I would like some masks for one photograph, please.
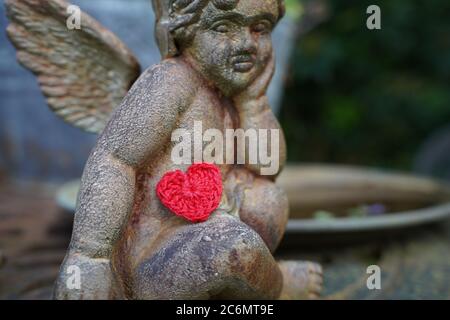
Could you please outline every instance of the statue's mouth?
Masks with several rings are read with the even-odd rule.
[[[231,61],[234,71],[238,72],[243,73],[249,72],[254,66],[255,62],[254,58],[250,55],[239,55],[234,57],[233,57]]]

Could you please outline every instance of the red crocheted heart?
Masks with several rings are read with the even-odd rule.
[[[223,189],[221,175],[219,168],[216,165],[205,163],[195,164],[189,167],[186,174],[180,170],[173,171],[166,173],[158,183],[156,188],[157,194],[162,203],[174,213],[179,216],[181,216],[192,222],[202,222],[207,220],[211,214],[220,204]]]

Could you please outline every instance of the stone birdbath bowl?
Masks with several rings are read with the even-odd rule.
[[[434,179],[399,173],[381,171],[373,169],[347,166],[306,164],[287,166],[277,181],[287,193],[290,203],[290,218],[287,228],[286,235],[290,242],[322,244],[327,242],[352,241],[357,241],[363,237],[376,237],[383,238],[385,235],[444,220],[450,217],[450,187],[446,184]],[[79,181],[73,181],[62,186],[57,194],[57,200],[60,206],[70,212],[74,211],[79,185]]]
[[[355,242],[365,238],[375,238],[384,239],[385,236],[407,231],[414,228],[441,221],[450,217],[450,186],[442,182],[434,179],[399,173],[383,171],[367,168],[347,166],[310,164],[306,165],[288,166],[280,176],[278,182],[287,192],[291,208],[290,218],[287,230],[287,238],[298,243],[312,243],[316,244],[344,242]]]

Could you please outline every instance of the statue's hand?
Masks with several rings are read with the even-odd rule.
[[[265,94],[272,79],[275,69],[275,62],[274,55],[272,54],[262,74],[257,78],[255,80],[248,88],[234,98],[234,100],[238,108],[243,106],[247,103],[260,98],[265,95]]]
[[[93,259],[80,254],[73,254],[69,253],[62,266],[56,283],[55,292],[55,299],[62,300],[104,300],[112,298],[112,293],[113,275],[111,267],[110,260],[106,259]]]

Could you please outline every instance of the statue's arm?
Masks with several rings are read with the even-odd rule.
[[[271,109],[266,95],[249,100],[240,102],[237,108],[240,120],[240,125],[244,130],[253,129],[259,133],[258,130],[263,129],[267,134],[267,152],[263,152],[267,157],[267,163],[262,163],[259,160],[257,164],[246,164],[247,169],[248,168],[257,175],[262,175],[272,180],[280,173],[286,161],[286,144],[284,134],[279,123]],[[258,136],[258,143],[260,143],[262,137],[260,133]],[[258,152],[262,151],[259,145],[258,147]],[[249,145],[247,143],[246,148],[248,149]]]
[[[171,133],[184,107],[183,103],[188,102],[193,91],[186,87],[189,82],[182,78],[182,74],[177,73],[177,67],[166,61],[165,63],[145,72],[133,87],[106,127],[88,161],[82,179],[82,186],[79,194],[70,249],[62,268],[59,281],[64,280],[64,268],[73,263],[82,268],[81,272],[89,278],[82,283],[85,298],[108,297],[112,284],[103,290],[98,288],[113,281],[110,263],[113,248],[123,229],[133,208],[137,171],[164,147],[166,143],[170,143]],[[60,284],[57,288],[57,298],[67,298],[67,291]],[[103,291],[99,296],[94,293],[99,290]],[[58,288],[65,294],[58,294]]]
[[[182,108],[179,102],[186,102],[188,93],[184,86],[173,72],[176,67],[166,63],[146,72],[137,82],[114,115],[99,139],[95,148],[89,159],[82,179],[75,219],[71,250],[99,258],[109,258],[111,254],[111,248],[117,240],[125,223],[132,209],[135,195],[136,172],[165,146],[171,140],[171,134]]]
[[[267,150],[261,150],[258,145],[258,152],[267,151],[262,153],[270,157],[264,159],[268,163],[262,163],[259,160],[257,164],[246,163],[246,167],[252,171],[256,175],[263,176],[271,180],[275,179],[281,171],[286,161],[286,146],[284,134],[275,116],[271,110],[266,93],[268,87],[270,83],[275,70],[275,62],[273,53],[267,62],[264,72],[243,92],[234,98],[235,107],[239,115],[240,125],[244,130],[253,129],[259,133],[260,128],[267,131],[273,130],[279,135],[272,145],[271,137],[267,136],[268,143]],[[262,137],[260,133],[258,136],[258,143]],[[246,152],[249,153],[248,146],[246,143]]]
[[[274,165],[272,172],[268,175],[264,175],[263,169],[268,169],[265,165],[260,163],[256,164],[247,164],[245,165],[249,172],[245,174],[241,173],[241,178],[245,185],[238,198],[241,200],[240,205],[239,216],[242,221],[251,227],[262,237],[269,249],[273,252],[277,247],[283,234],[287,219],[287,210],[288,206],[286,197],[283,191],[273,182],[279,172],[280,172],[285,160],[285,146],[283,134],[275,117],[270,109],[265,96],[259,99],[251,100],[239,106],[238,110],[241,122],[241,127],[246,130],[251,129],[273,129],[279,131],[278,145],[272,147],[279,150],[273,150],[267,149],[269,153],[279,152],[278,160],[272,159],[272,161],[279,161],[279,163]]]

